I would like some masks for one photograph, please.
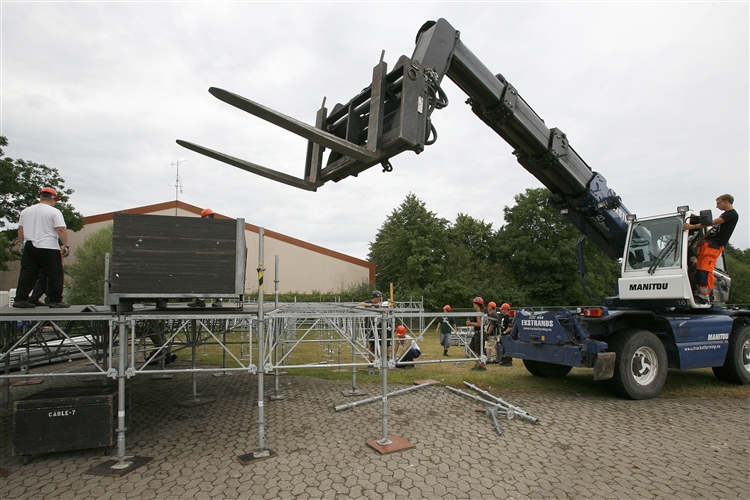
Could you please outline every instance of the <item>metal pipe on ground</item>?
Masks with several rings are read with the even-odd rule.
[[[353,402],[338,406],[334,407],[334,411],[339,412],[337,411],[347,410],[354,407],[363,405],[382,400],[384,396],[378,395],[361,401]],[[391,397],[399,395],[431,385],[434,385],[431,383],[425,383],[423,384],[417,385],[389,393],[384,397]]]
[[[466,381],[462,382],[468,387],[485,396],[490,398],[497,403],[513,411],[515,415],[522,419],[529,421],[534,424],[538,424],[538,419],[529,415],[526,411],[516,406],[510,404],[501,398],[495,396],[488,392],[483,390],[472,384]]]
[[[445,386],[450,391],[468,398],[478,402],[489,407],[494,407],[505,412],[507,420],[512,420],[516,414],[512,410],[503,406],[496,402],[490,401],[449,386]]]

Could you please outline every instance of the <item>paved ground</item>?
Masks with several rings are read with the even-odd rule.
[[[500,395],[541,420],[538,426],[520,420],[504,421],[504,436],[494,434],[490,419],[475,412],[476,404],[435,385],[389,399],[389,432],[416,445],[412,449],[382,456],[365,444],[382,436],[381,406],[379,402],[335,413],[332,407],[360,399],[341,395],[352,384],[288,375],[282,376],[283,401],[266,400],[266,446],[277,453],[274,457],[242,466],[237,457],[254,451],[257,444],[257,378],[245,374],[219,378],[204,374],[197,379],[200,393],[217,399],[208,405],[186,409],[175,404],[191,398],[191,375],[181,374],[170,380],[151,380],[146,374],[131,378],[132,419],[127,438],[127,452],[154,460],[120,479],[85,474],[106,460],[99,449],[38,455],[26,467],[12,453],[12,418],[0,418],[0,466],[10,472],[0,479],[0,498],[140,499],[267,498],[425,498],[458,499],[499,498],[691,498],[750,499],[750,401],[734,399],[715,400],[661,399],[640,402],[550,394]],[[80,380],[48,378],[41,386],[11,388],[13,400],[53,385],[82,384]],[[359,385],[370,397],[379,394],[381,385]]]

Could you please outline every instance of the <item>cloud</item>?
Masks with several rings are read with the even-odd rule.
[[[179,147],[174,140],[183,139],[297,176],[303,175],[306,141],[214,99],[206,90],[211,86],[224,88],[311,124],[324,96],[328,107],[346,101],[368,85],[382,49],[391,68],[400,54],[411,55],[417,30],[426,20],[444,17],[461,32],[461,39],[490,70],[504,75],[548,125],[566,131],[573,147],[592,169],[601,173],[630,210],[641,216],[668,212],[685,203],[696,209],[714,208],[714,197],[728,191],[735,195],[741,218],[732,242],[740,248],[750,247],[749,158],[748,130],[749,44],[747,3],[232,3],[5,3],[2,7],[2,133],[11,141],[5,153],[56,167],[76,193],[71,202],[86,216],[174,199],[177,161],[181,160],[182,200],[363,259],[384,219],[412,192],[440,216],[454,221],[458,212],[502,226],[502,207],[513,204],[513,195],[542,185],[515,162],[511,148],[472,114],[460,89],[445,79],[450,106],[433,114],[439,141],[419,155],[408,152],[391,159],[395,171],[383,174],[377,167],[309,194],[241,171]]]

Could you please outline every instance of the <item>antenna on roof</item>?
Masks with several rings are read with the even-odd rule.
[[[175,162],[172,162],[172,166],[176,167],[176,178],[174,186],[175,188],[175,214],[177,217],[178,193],[178,189],[180,194],[182,192],[182,185],[181,180],[179,174],[179,165],[189,160],[179,160]]]

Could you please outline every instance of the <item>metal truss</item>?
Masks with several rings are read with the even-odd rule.
[[[30,367],[48,364],[53,362],[84,358],[88,360],[94,371],[90,372],[77,372],[76,375],[105,375],[108,367],[105,363],[108,347],[112,344],[110,323],[112,315],[68,315],[60,317],[38,316],[21,316],[17,317],[5,316],[0,320],[0,369],[3,373],[0,377],[7,378],[29,377]],[[48,376],[61,376],[61,373],[52,373]],[[21,374],[11,373],[22,370]]]
[[[260,454],[264,451],[263,380],[265,374],[274,373],[274,392],[270,399],[283,399],[279,391],[279,376],[282,370],[301,368],[351,369],[352,387],[345,395],[362,394],[356,387],[357,368],[366,367],[370,373],[382,373],[383,405],[387,405],[387,371],[397,366],[393,349],[387,349],[389,341],[395,347],[394,333],[397,325],[405,325],[415,340],[422,341],[426,332],[433,329],[442,313],[424,313],[421,303],[399,303],[391,307],[360,307],[356,304],[326,303],[301,303],[284,305],[264,315],[239,311],[154,311],[64,314],[54,316],[48,312],[0,316],[0,367],[5,368],[0,377],[4,384],[5,411],[10,407],[10,379],[29,376],[29,366],[71,359],[74,355],[86,360],[93,369],[84,371],[33,373],[45,377],[94,375],[116,379],[118,384],[117,454],[120,466],[126,463],[125,442],[126,424],[125,383],[131,377],[143,374],[191,373],[193,381],[193,403],[199,403],[197,396],[197,375],[202,372],[226,375],[233,371],[257,375],[259,388],[258,425]],[[201,347],[214,346],[222,351],[222,366],[197,367],[197,349]],[[319,346],[325,360],[311,362],[296,362],[295,351],[309,345]],[[192,363],[167,369],[165,365],[175,352],[190,349]],[[477,313],[454,313],[453,318],[474,317]],[[343,362],[344,350],[351,350],[351,362]],[[449,360],[410,361],[415,364],[445,362]],[[387,437],[387,419],[383,416],[383,435]],[[466,344],[469,335],[457,335]],[[455,359],[451,362],[463,362],[467,358]]]

